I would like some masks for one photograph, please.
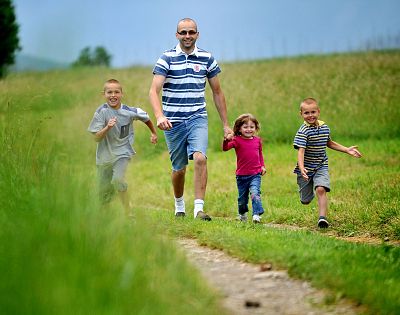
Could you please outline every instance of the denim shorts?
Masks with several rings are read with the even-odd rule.
[[[173,123],[173,127],[169,130],[164,131],[166,142],[169,152],[173,170],[176,171],[183,169],[188,164],[188,160],[193,160],[193,154],[196,152],[201,152],[205,157],[208,145],[208,122],[207,117],[201,116],[196,116],[182,122],[177,123]]]
[[[325,168],[316,170],[313,176],[309,176],[309,180],[305,180],[300,174],[297,174],[297,181],[299,188],[300,199],[302,203],[308,203],[312,201],[315,195],[315,188],[319,186],[324,187],[327,192],[331,191],[330,190],[330,178],[329,173],[327,168]]]

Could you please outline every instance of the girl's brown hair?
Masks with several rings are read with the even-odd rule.
[[[258,133],[259,129],[259,123],[257,119],[252,114],[248,113],[240,115],[237,119],[236,119],[234,124],[233,131],[236,136],[239,136],[240,134],[240,129],[243,124],[249,121],[251,121],[255,124],[255,128]]]

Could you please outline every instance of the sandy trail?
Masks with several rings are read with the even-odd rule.
[[[180,239],[177,246],[182,248],[189,260],[201,273],[211,286],[221,292],[224,307],[232,314],[236,315],[271,314],[277,315],[282,314],[289,315],[310,314],[344,314],[348,315],[360,313],[362,309],[349,301],[342,299],[332,304],[325,303],[329,295],[325,292],[314,288],[307,282],[290,278],[285,270],[274,270],[274,266],[250,264],[229,256],[222,251],[198,245],[196,240],[186,239]]]

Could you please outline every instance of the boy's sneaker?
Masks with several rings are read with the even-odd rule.
[[[179,211],[180,212],[176,212],[175,215],[176,218],[181,218],[185,217],[185,212]]]
[[[329,222],[328,222],[326,217],[322,216],[320,216],[318,220],[318,227],[321,228],[328,228],[329,226]]]
[[[198,211],[197,216],[196,214],[196,219],[199,219],[205,221],[211,221],[211,217],[202,211]]]
[[[239,214],[237,218],[238,221],[245,222],[247,221],[247,215],[245,214]]]
[[[255,224],[261,223],[261,216],[257,215],[253,215],[252,219]]]

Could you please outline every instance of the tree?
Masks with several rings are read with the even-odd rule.
[[[110,66],[111,57],[113,56],[109,55],[105,49],[106,48],[100,47],[96,47],[94,52],[93,61],[94,65],[97,65]]]
[[[108,53],[104,47],[98,46],[94,48],[94,52],[92,52],[90,47],[86,47],[82,49],[78,58],[78,59],[71,65],[75,67],[86,66],[104,66],[109,67],[111,62],[112,56]]]
[[[13,5],[11,0],[0,0],[0,62],[0,79],[6,75],[8,66],[14,64],[16,51],[20,50],[18,33],[19,27],[16,22],[16,18]]]
[[[74,63],[73,65],[76,66],[91,66],[92,64],[91,56],[90,47],[84,47],[86,48],[82,49],[78,58]]]

